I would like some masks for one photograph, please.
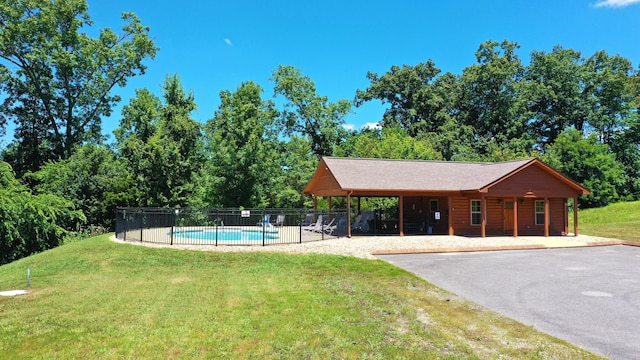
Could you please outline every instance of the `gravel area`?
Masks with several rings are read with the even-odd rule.
[[[125,242],[112,237],[112,241],[152,247],[168,247],[176,249],[184,249],[205,251],[236,252],[244,251],[253,252],[314,253],[340,255],[371,259],[376,259],[371,253],[372,251],[391,250],[407,250],[467,248],[524,246],[539,245],[543,239],[547,240],[555,238],[564,241],[574,241],[588,243],[610,241],[615,239],[611,239],[582,235],[544,238],[540,237],[485,237],[487,238],[437,235],[430,235],[426,236],[407,236],[403,237],[395,236],[362,237],[342,238],[296,244],[259,246],[221,246],[199,245],[163,245],[150,243],[130,242]]]

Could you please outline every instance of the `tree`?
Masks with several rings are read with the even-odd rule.
[[[555,46],[552,52],[548,53],[534,50],[531,55],[531,60],[525,71],[525,77],[524,96],[527,101],[530,120],[529,126],[540,150],[544,150],[546,146],[552,144],[556,139],[568,126],[581,131],[589,114],[588,98],[584,92],[585,80],[587,73],[583,65],[584,60],[578,51]]]
[[[19,181],[15,178],[15,174],[8,163],[0,161],[0,220],[0,265],[10,262],[37,252],[52,248],[61,244],[69,229],[74,229],[85,220],[81,212],[74,210],[73,203],[51,194],[34,195]]]
[[[409,159],[420,160],[440,160],[442,157],[440,153],[435,150],[430,142],[426,138],[422,139],[409,136],[406,130],[397,124],[396,125],[384,127],[380,130],[373,130],[367,129],[358,134],[354,135],[347,144],[354,142],[346,150],[336,151],[340,154],[347,156],[363,158]]]
[[[185,93],[178,76],[167,76],[163,88],[164,104],[147,90],[136,91],[137,96],[131,100],[123,109],[123,117],[120,122],[120,127],[115,130],[119,154],[126,160],[127,165],[134,177],[140,196],[136,201],[139,206],[163,207],[168,206],[185,206],[189,203],[194,187],[194,176],[202,166],[201,139],[201,125],[189,115],[196,107],[193,95]]]
[[[39,171],[26,174],[36,183],[35,192],[42,194],[52,194],[72,202],[75,208],[83,212],[88,224],[114,229],[114,217],[116,206],[132,206],[139,195],[132,176],[121,159],[116,159],[113,152],[102,146],[91,144],[87,144],[76,150],[70,158],[56,162],[50,161],[43,165]]]
[[[487,41],[481,44],[476,53],[477,63],[464,69],[460,79],[461,84],[457,105],[458,123],[474,127],[480,146],[476,148],[481,155],[488,152],[488,144],[492,142],[503,148],[508,147],[517,152],[524,149],[516,149],[520,147],[531,148],[532,141],[523,142],[527,135],[525,108],[520,96],[520,86],[524,71],[523,66],[515,51],[520,46],[516,43],[505,40],[503,42]]]
[[[344,122],[344,116],[351,111],[351,103],[346,100],[339,100],[331,103],[326,96],[317,95],[315,85],[308,76],[303,75],[300,70],[290,66],[281,66],[274,71],[272,80],[275,82],[274,95],[282,95],[286,100],[281,116],[285,136],[290,136],[296,134],[309,137],[311,141],[312,151],[318,158],[331,155],[333,147],[343,141],[347,131],[341,126]]]
[[[587,120],[592,129],[598,133],[601,142],[610,144],[614,136],[626,126],[625,120],[631,115],[631,104],[635,95],[629,91],[629,77],[631,76],[632,66],[629,60],[619,55],[609,56],[603,51],[598,51],[585,62],[585,66],[588,76],[585,86],[585,91],[589,97],[590,113]]]
[[[244,82],[233,93],[227,90],[220,92],[221,103],[213,118],[207,122],[205,129],[205,153],[209,156],[200,175],[200,185],[205,193],[201,196],[203,205],[209,207],[266,207],[274,202],[269,196],[274,176],[278,170],[275,161],[275,145],[278,136],[273,129],[277,113],[272,102],[264,101],[261,97],[262,87],[252,82]]]
[[[608,145],[599,143],[597,137],[593,134],[587,138],[583,138],[580,131],[573,129],[567,129],[558,136],[555,143],[547,147],[543,160],[570,178],[580,183],[587,188],[591,190],[591,194],[580,198],[580,206],[587,208],[605,206],[620,199],[620,195],[618,189],[622,187],[625,182],[625,177],[623,166],[615,159],[615,154],[611,153]]]
[[[116,86],[125,86],[129,78],[143,74],[146,68],[143,64],[143,59],[154,58],[157,50],[149,36],[149,31],[133,13],[123,13],[122,18],[125,22],[121,33],[117,34],[108,28],[102,29],[98,38],[93,38],[81,30],[92,25],[85,0],[47,0],[15,1],[1,0],[0,5],[0,80],[4,101],[0,107],[3,122],[9,119],[16,123],[15,142],[11,147],[11,159],[19,166],[18,173],[28,170],[36,170],[47,160],[66,159],[70,157],[75,146],[88,141],[99,142],[101,138],[101,117],[110,115],[112,107],[119,101],[119,97],[111,94]]]
[[[355,100],[356,107],[374,99],[381,100],[383,104],[387,102],[391,106],[385,110],[381,126],[392,126],[397,123],[407,130],[413,137],[420,131],[434,132],[442,123],[443,119],[439,113],[443,106],[446,94],[439,93],[433,84],[434,79],[441,72],[430,58],[426,63],[420,63],[414,66],[404,65],[400,67],[394,64],[388,72],[380,76],[376,73],[368,72],[367,77],[372,83],[364,90],[357,90]]]

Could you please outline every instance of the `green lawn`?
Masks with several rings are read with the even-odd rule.
[[[222,253],[150,248],[111,242],[106,235],[73,243],[0,267],[0,290],[25,289],[27,266],[31,266],[32,286],[27,296],[0,297],[0,357],[9,359],[56,358],[155,358],[240,358],[349,359],[500,358],[545,359],[552,358],[597,358],[590,353],[461,299],[385,262],[329,255],[291,255],[271,253]]]
[[[640,201],[634,202],[623,202],[614,204],[601,208],[591,209],[587,209],[579,211],[579,231],[581,234],[614,238],[624,240],[640,241]],[[573,230],[573,217],[570,216],[571,223],[569,228]]]

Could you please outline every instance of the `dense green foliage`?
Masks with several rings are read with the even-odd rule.
[[[69,228],[73,229],[85,219],[81,212],[75,210],[72,203],[52,194],[33,195],[28,188],[17,180],[9,164],[0,161],[0,265],[4,264],[28,255],[58,246]]]
[[[71,155],[75,146],[87,142],[97,142],[102,138],[101,127],[101,117],[110,115],[113,105],[119,100],[119,96],[111,94],[114,87],[126,85],[128,78],[145,73],[146,66],[142,64],[143,60],[155,57],[156,50],[147,29],[133,13],[123,13],[122,18],[125,22],[120,35],[107,28],[100,30],[99,38],[91,38],[82,28],[92,25],[85,0],[39,0],[25,1],[1,0],[0,5],[0,86],[4,101],[0,107],[0,118],[16,122],[15,139],[4,156],[20,175],[29,170],[35,171],[48,160],[68,159]]]
[[[271,74],[273,100],[263,98],[264,87],[247,79],[235,91],[221,90],[219,108],[204,125],[190,116],[197,107],[195,95],[184,89],[178,74],[167,77],[157,97],[154,89],[139,89],[123,108],[113,144],[104,144],[101,121],[119,100],[114,90],[127,84],[127,79],[145,73],[144,60],[153,58],[157,50],[147,29],[134,14],[124,13],[121,34],[105,28],[94,39],[83,29],[92,26],[85,0],[34,1],[0,1],[0,133],[9,121],[16,123],[15,138],[2,150],[1,157],[37,197],[52,193],[67,200],[86,215],[89,224],[111,227],[114,206],[193,207],[309,207],[312,200],[300,194],[323,156],[334,156],[470,161],[499,161],[538,156],[593,191],[592,195],[579,199],[582,207],[600,207],[615,201],[640,199],[640,75],[626,58],[599,51],[585,58],[579,51],[556,46],[550,52],[533,50],[527,64],[520,59],[518,43],[507,40],[482,42],[475,53],[476,61],[457,74],[442,72],[431,59],[415,65],[392,65],[385,74],[367,73],[369,87],[354,90],[355,100],[331,99],[318,93],[314,81],[295,66],[279,65]],[[346,130],[345,117],[356,107],[377,100],[387,107],[382,119],[366,119],[381,125],[379,129]]]

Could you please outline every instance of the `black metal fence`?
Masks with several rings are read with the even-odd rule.
[[[178,209],[162,208],[116,208],[116,237],[121,240],[176,245],[255,245],[264,246],[278,244],[289,244],[323,240],[347,235],[347,210],[320,211],[297,209],[197,209],[182,208]]]

